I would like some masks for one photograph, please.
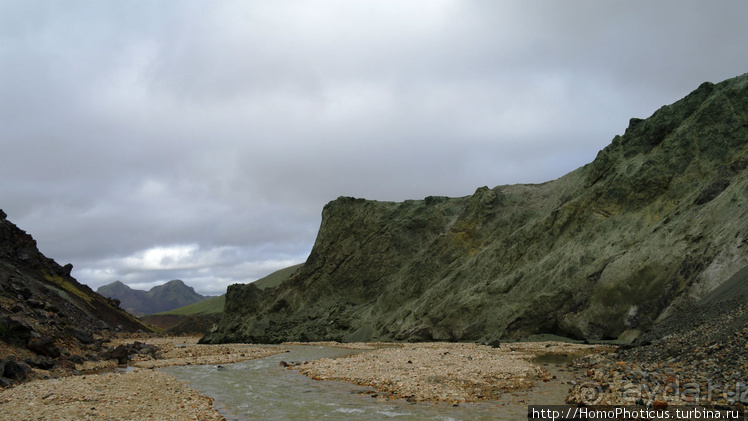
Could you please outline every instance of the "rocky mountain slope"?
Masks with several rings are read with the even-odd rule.
[[[576,338],[630,340],[662,318],[704,296],[748,265],[748,74],[716,84],[706,83],[678,102],[661,108],[646,120],[633,118],[624,134],[616,137],[592,162],[554,181],[535,185],[515,185],[479,188],[472,196],[457,198],[437,197],[393,203],[342,197],[324,206],[320,231],[307,262],[291,277],[273,289],[261,290],[250,284],[229,286],[223,318],[203,342],[273,342],[293,340],[407,340],[492,341],[549,333]]]
[[[55,367],[73,367],[85,358],[102,358],[102,337],[117,332],[148,331],[147,327],[135,318],[116,306],[115,302],[96,293],[87,286],[79,283],[71,276],[72,264],[62,266],[40,253],[33,238],[8,220],[6,214],[0,210],[0,385],[23,377],[29,366],[44,369]],[[24,357],[26,362],[20,362]]]
[[[119,300],[121,307],[132,314],[139,316],[167,311],[202,301],[208,298],[195,292],[194,288],[187,286],[182,280],[173,280],[164,284],[154,287],[147,291],[133,289],[119,281],[102,286],[96,292],[106,297]]]

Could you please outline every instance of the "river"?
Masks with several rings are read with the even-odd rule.
[[[472,403],[462,403],[457,406],[443,403],[411,403],[401,400],[372,397],[370,388],[340,381],[319,381],[310,379],[297,371],[283,368],[280,361],[298,362],[324,358],[340,357],[357,351],[331,347],[311,346],[283,346],[290,351],[269,357],[220,366],[209,365],[197,366],[174,366],[160,369],[189,385],[203,394],[214,398],[216,409],[230,421],[259,420],[348,420],[352,419],[361,420],[523,420],[527,419],[527,405],[532,403],[541,404],[562,404],[568,387],[564,382],[570,374],[556,368],[554,363],[563,361],[546,361],[544,365],[559,378],[555,381],[540,384],[530,392],[519,392],[505,395],[500,401]]]

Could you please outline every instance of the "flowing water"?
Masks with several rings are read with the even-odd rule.
[[[543,404],[562,403],[567,389],[562,383],[564,374],[546,363],[546,368],[559,376],[559,382],[540,383],[531,393],[514,393],[497,402],[463,403],[458,406],[442,403],[410,403],[403,400],[389,400],[366,394],[371,388],[340,381],[318,381],[310,379],[295,370],[287,370],[280,365],[280,361],[297,362],[343,356],[357,351],[336,348],[313,346],[283,347],[291,351],[269,357],[220,366],[176,366],[161,369],[206,395],[215,399],[215,406],[228,421],[259,420],[314,420],[318,419],[335,420],[380,420],[384,419],[401,420],[527,420],[527,405],[531,403]]]

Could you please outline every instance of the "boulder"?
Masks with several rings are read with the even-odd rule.
[[[34,357],[28,359],[24,362],[29,365],[36,368],[44,370],[48,370],[54,367],[56,364],[55,360],[42,355],[38,355]]]
[[[27,348],[40,355],[52,358],[58,358],[61,354],[59,347],[55,344],[55,340],[50,336],[42,335],[44,336],[34,336],[30,337],[27,344]]]
[[[121,344],[116,347],[110,351],[106,355],[106,359],[116,359],[120,365],[124,365],[128,363],[129,359],[130,351],[126,345]]]
[[[4,377],[13,380],[21,380],[25,378],[26,374],[30,369],[26,364],[15,361],[15,360],[10,359],[8,360],[4,360],[0,362],[0,368],[2,368],[2,377]]]

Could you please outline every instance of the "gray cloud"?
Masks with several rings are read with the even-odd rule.
[[[623,133],[630,117],[647,117],[662,105],[676,101],[706,80],[716,82],[748,71],[742,41],[748,38],[748,5],[738,1],[576,2],[415,1],[339,2],[317,0],[250,2],[1,2],[0,13],[0,204],[11,220],[34,235],[44,253],[62,263],[73,262],[75,277],[94,288],[117,279],[142,289],[179,277],[202,293],[221,294],[229,283],[251,281],[282,267],[305,260],[313,243],[323,205],[341,194],[383,200],[471,194],[478,186],[548,181],[588,162],[617,134]]]

